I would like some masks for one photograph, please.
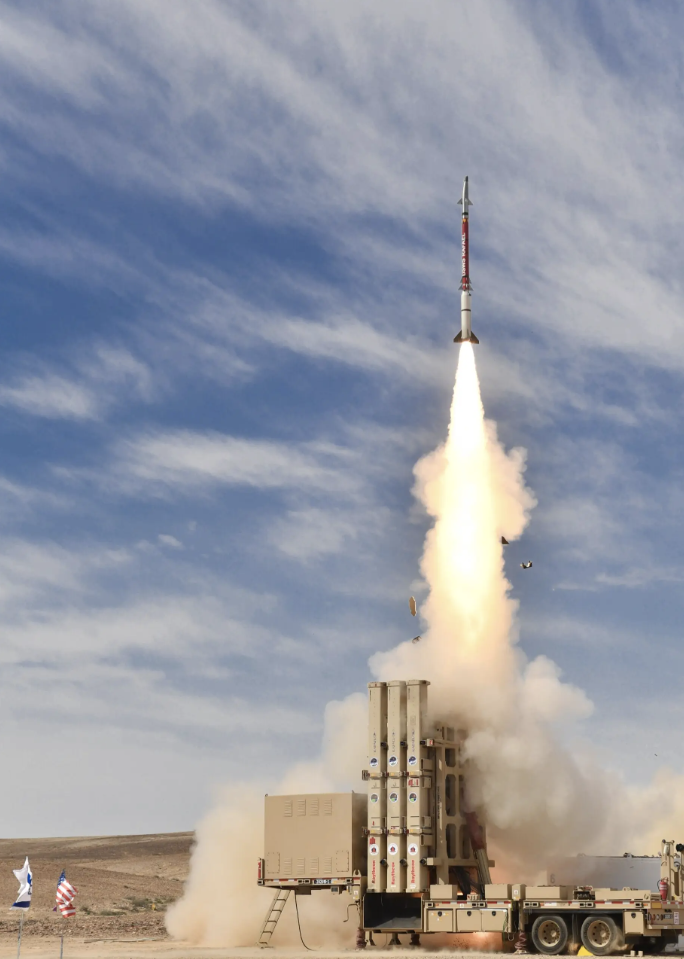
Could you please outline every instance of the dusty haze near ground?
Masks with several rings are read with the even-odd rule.
[[[70,939],[159,937],[168,938],[164,924],[166,906],[180,896],[188,870],[193,833],[184,833],[132,836],[0,840],[0,956],[16,956],[16,940],[19,913],[9,910],[19,886],[11,870],[21,867],[28,854],[34,877],[34,893],[30,912],[24,923],[22,954],[38,942],[48,948],[48,940],[64,934]],[[79,890],[76,899],[77,915],[72,919],[64,919],[54,911],[56,885],[62,868],[66,869],[67,878]]]
[[[229,949],[193,947],[171,942],[166,943],[144,942],[127,945],[112,943],[82,943],[74,942],[69,952],[65,952],[64,959],[136,959],[263,959],[264,952],[256,948]],[[54,950],[54,945],[49,946],[44,939],[42,943],[34,943],[25,952],[22,946],[22,956],[32,959],[56,959],[60,952]],[[504,953],[490,953],[454,951],[448,950],[449,959],[475,959],[486,954],[487,959],[504,958]],[[274,952],[283,959],[308,959],[312,955],[301,950],[283,949]],[[324,959],[348,959],[349,951],[316,951],[316,955]],[[393,951],[369,950],[374,959],[397,959],[397,949]],[[0,944],[0,959],[15,959],[16,949],[10,952]],[[427,953],[420,950],[408,950],[412,959],[419,959],[422,955],[434,957],[435,953]],[[267,954],[273,957],[273,950]]]
[[[154,959],[256,959],[265,955],[259,948],[207,949],[172,940],[164,926],[165,908],[179,897],[189,870],[190,853],[195,834],[188,833],[130,836],[0,840],[0,959],[15,959],[19,914],[8,911],[19,886],[11,870],[20,867],[28,854],[34,875],[34,894],[30,912],[24,923],[21,955],[38,959],[59,956],[59,936],[65,934],[64,958],[91,959]],[[317,948],[323,941],[318,913],[325,914],[329,897],[322,893],[322,898],[309,897],[301,907],[306,943]],[[77,917],[68,921],[53,911],[56,883],[63,867],[77,890]],[[288,940],[281,929],[274,935],[275,951],[289,959],[303,959],[302,948],[282,948],[277,939]],[[351,951],[314,948],[316,953],[331,959]],[[380,948],[367,950],[368,955],[391,955]],[[247,883],[252,891],[260,893],[252,876]],[[474,945],[482,948],[485,939],[481,935]],[[412,957],[423,954],[423,950],[409,950]],[[387,937],[377,936],[379,948]],[[266,890],[265,897],[270,902],[271,890]],[[288,921],[295,917],[290,907]],[[254,941],[260,930],[254,926]]]

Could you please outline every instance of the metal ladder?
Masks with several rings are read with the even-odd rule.
[[[279,887],[266,915],[257,943],[262,948],[269,947],[272,934],[275,930],[286,903],[292,890]]]

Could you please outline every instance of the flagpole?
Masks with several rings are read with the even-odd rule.
[[[62,931],[60,942],[60,959],[63,959],[63,948],[64,934]],[[61,875],[65,875],[65,868],[63,868],[60,877],[61,880]],[[58,893],[59,891],[60,885],[58,881]]]
[[[17,959],[19,959],[20,955],[21,943],[22,931],[24,918],[24,914],[23,909],[20,916],[18,936],[18,940]]]
[[[63,919],[75,916],[75,908],[73,904],[74,898],[78,890],[70,884],[66,878],[65,870],[63,868],[57,886],[55,911],[59,910]],[[64,930],[60,936],[60,959],[63,959],[64,939]],[[63,930],[66,928],[62,925]]]

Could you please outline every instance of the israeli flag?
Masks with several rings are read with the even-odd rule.
[[[18,870],[12,870],[20,885],[16,900],[10,908],[24,910],[28,911],[31,903],[32,891],[32,874],[28,858],[27,856],[23,867]]]

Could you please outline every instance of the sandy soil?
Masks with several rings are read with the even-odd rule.
[[[306,959],[312,954],[293,949],[228,949],[195,947],[170,940],[164,926],[164,914],[167,906],[181,895],[184,881],[188,874],[193,833],[134,836],[0,840],[0,959],[16,959],[18,914],[7,910],[17,891],[17,883],[11,869],[20,867],[28,854],[33,869],[34,893],[30,912],[24,923],[21,954],[26,959],[59,959],[60,937],[64,933],[64,959],[265,959],[269,957],[288,959]],[[77,917],[66,920],[54,911],[56,883],[62,869],[77,890]],[[402,948],[393,952],[370,948],[360,954],[370,959],[398,959],[398,953],[414,959],[436,954]],[[325,959],[348,958],[354,951],[315,951]],[[478,954],[471,952],[466,955],[472,959]],[[449,952],[452,958],[461,953]]]
[[[18,914],[3,909],[12,903],[18,887],[11,870],[21,866],[28,854],[34,873],[34,896],[30,912],[24,923],[21,954],[26,959],[59,959],[60,937],[64,933],[64,959],[267,959],[307,959],[312,954],[296,949],[229,949],[193,947],[169,939],[164,926],[165,908],[182,894],[183,882],[188,874],[193,833],[132,836],[18,840],[0,840],[0,959],[16,959]],[[56,883],[63,867],[69,879],[78,889],[76,918],[66,920],[53,911]],[[370,959],[416,959],[434,957],[439,953],[403,948],[393,950],[369,949],[355,954]],[[454,942],[455,951],[445,950],[451,959],[475,959],[479,956],[503,957],[504,953],[465,952]],[[351,951],[315,950],[322,959],[349,959]]]
[[[256,949],[213,949],[185,946],[174,942],[110,943],[86,943],[74,941],[65,950],[64,959],[141,959],[311,959],[311,953],[285,949],[262,950]],[[362,956],[374,959],[399,959],[402,955],[408,959],[433,959],[440,955],[447,956],[451,959],[510,959],[510,954],[445,951],[441,953],[404,949],[385,951],[368,949],[364,952],[346,951],[316,951],[315,955],[325,959],[349,959],[353,956]],[[59,959],[59,941],[55,940],[48,944],[45,940],[41,943],[33,943],[25,950],[22,945],[21,956],[27,959]],[[0,959],[16,959],[16,944],[13,951],[9,947],[9,942],[0,942]]]
[[[20,868],[28,854],[34,875],[34,893],[30,912],[24,923],[22,939],[22,955],[42,954],[59,956],[59,936],[63,935],[70,941],[100,938],[168,938],[164,926],[164,913],[167,906],[181,895],[184,881],[188,873],[192,833],[58,839],[0,840],[0,957],[16,956],[18,913],[8,911],[19,887],[11,869]],[[66,869],[67,878],[78,889],[76,918],[66,920],[54,911],[56,884],[62,868]]]

